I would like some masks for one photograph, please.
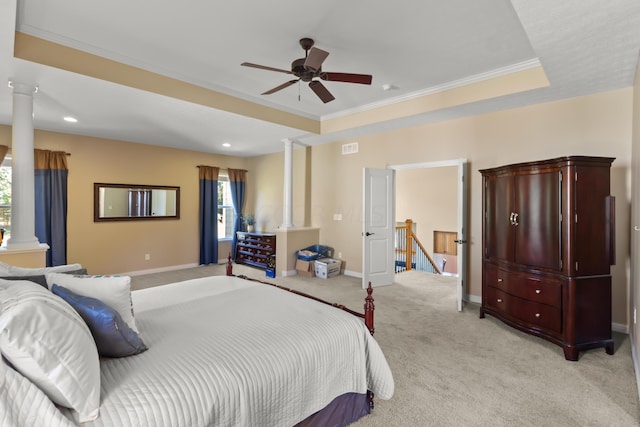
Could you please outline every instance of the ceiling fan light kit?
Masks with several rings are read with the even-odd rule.
[[[269,95],[286,88],[300,81],[307,82],[314,93],[325,103],[336,99],[323,84],[320,80],[362,84],[370,85],[372,81],[372,75],[331,72],[326,72],[322,71],[322,64],[330,53],[321,49],[314,47],[314,40],[309,38],[303,38],[299,40],[301,46],[305,51],[305,57],[294,60],[291,64],[291,70],[287,70],[245,62],[240,65],[244,66],[294,75],[297,79],[291,80],[262,93],[262,95]]]

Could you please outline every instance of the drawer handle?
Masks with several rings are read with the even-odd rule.
[[[499,298],[497,300],[498,303],[502,303],[503,301],[503,299]]]
[[[540,294],[541,292],[541,290],[540,289],[536,289],[535,292],[536,294]]]
[[[500,283],[504,281],[503,280],[502,278],[498,278],[497,280],[499,284]]]
[[[541,316],[541,314],[540,313],[536,313],[535,316],[536,318],[540,318]]]

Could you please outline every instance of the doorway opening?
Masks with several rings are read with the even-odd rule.
[[[444,258],[444,270],[456,278],[456,293],[457,309],[461,312],[467,274],[467,202],[467,159],[456,159],[445,161],[418,163],[389,166],[389,169],[394,169],[396,173],[396,212],[398,220],[404,220],[403,216],[410,215],[415,222],[417,235],[426,240],[428,248],[442,250],[436,258],[441,266]],[[456,245],[456,251],[452,249],[451,244]],[[437,235],[435,231],[445,231]]]

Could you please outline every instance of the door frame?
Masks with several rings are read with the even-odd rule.
[[[443,167],[457,167],[457,225],[459,245],[459,252],[457,269],[458,275],[456,295],[457,303],[457,310],[462,312],[462,303],[463,299],[468,300],[468,293],[466,288],[468,273],[467,269],[468,263],[467,259],[468,255],[468,185],[469,178],[467,173],[468,163],[467,158],[460,158],[449,160],[393,165],[388,166],[389,169],[393,169],[397,171],[403,170],[420,169],[429,169]],[[394,187],[394,200],[396,190]],[[463,298],[466,293],[467,298]]]

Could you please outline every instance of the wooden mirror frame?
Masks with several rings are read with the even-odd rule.
[[[180,187],[170,186],[143,185],[125,184],[99,183],[94,183],[94,222],[117,221],[164,220],[171,219],[180,219]],[[124,213],[121,215],[107,216],[103,215],[104,209],[101,205],[101,191],[104,189],[136,190],[143,191],[149,191],[151,195],[158,190],[175,191],[175,214],[155,214],[150,210],[153,205],[152,197],[145,207],[149,208],[149,214],[131,214],[131,200],[125,196],[124,201],[120,205],[120,210]]]

